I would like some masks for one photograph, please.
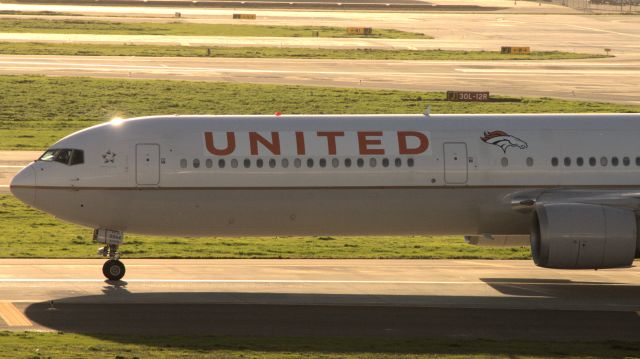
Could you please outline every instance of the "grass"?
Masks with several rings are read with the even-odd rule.
[[[557,342],[466,340],[440,340],[379,338],[373,339],[351,338],[259,337],[224,337],[202,336],[181,337],[98,335],[93,336],[63,333],[9,332],[0,332],[0,358],[160,358],[200,358],[204,357],[225,358],[396,358],[440,358],[451,359],[468,358],[475,359],[494,358],[498,359],[545,358],[639,358],[640,343],[610,342]]]
[[[529,248],[515,247],[490,248],[467,245],[461,237],[445,236],[436,237],[428,236],[418,236],[402,237],[397,236],[375,237],[289,237],[225,238],[219,237],[197,238],[158,237],[135,235],[127,235],[121,252],[128,258],[416,258],[441,258],[526,259],[530,257]],[[10,195],[0,195],[0,256],[7,258],[94,258],[98,245],[92,241],[92,230],[64,222],[25,205]]]
[[[23,149],[42,150],[62,137],[78,130],[110,119],[115,116],[127,117],[163,114],[272,114],[277,111],[289,114],[314,113],[318,114],[409,113],[422,113],[427,104],[431,104],[433,113],[542,113],[609,112],[640,112],[640,106],[563,100],[547,98],[496,97],[490,102],[466,103],[446,101],[444,93],[407,91],[314,87],[286,85],[268,85],[160,80],[104,79],[91,78],[28,76],[0,76],[0,149]]]
[[[421,33],[408,32],[390,29],[374,29],[374,33],[370,36],[347,34],[346,28],[338,27],[314,26],[279,26],[220,24],[208,24],[181,22],[159,23],[145,23],[79,20],[14,19],[10,18],[0,19],[0,32],[23,33],[87,34],[130,35],[166,35],[209,36],[292,37],[311,37],[313,31],[319,31],[319,37],[360,37],[398,39],[427,39],[432,38]]]
[[[501,54],[500,52],[486,51],[421,50],[346,49],[255,47],[215,47],[193,46],[139,45],[131,45],[59,43],[29,43],[0,42],[0,54],[23,55],[66,55],[89,56],[140,56],[163,57],[217,57],[240,58],[290,58],[313,59],[351,59],[374,60],[537,60],[602,58],[608,56],[594,54],[548,51],[533,52],[528,55]]]

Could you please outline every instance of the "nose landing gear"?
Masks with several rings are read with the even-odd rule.
[[[126,270],[124,265],[120,260],[120,255],[118,252],[119,245],[122,244],[124,237],[123,232],[105,229],[96,229],[94,232],[94,241],[105,244],[106,245],[98,250],[98,254],[110,258],[104,264],[102,270],[105,277],[110,280],[117,281],[123,278]]]

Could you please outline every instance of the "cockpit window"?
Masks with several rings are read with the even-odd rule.
[[[39,161],[58,162],[62,163],[66,165],[75,165],[84,163],[84,151],[77,149],[50,149],[45,152],[39,159]]]
[[[70,159],[69,165],[75,165],[84,163],[84,154],[82,150],[73,150],[72,155]]]

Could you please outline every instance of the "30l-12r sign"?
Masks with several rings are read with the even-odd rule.
[[[489,101],[489,92],[484,92],[462,91],[447,91],[446,95],[448,101]]]

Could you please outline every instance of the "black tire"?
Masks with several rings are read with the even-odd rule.
[[[109,260],[104,263],[103,268],[103,273],[106,278],[110,280],[117,281],[123,278],[125,274],[125,267],[123,263],[118,260]]]

